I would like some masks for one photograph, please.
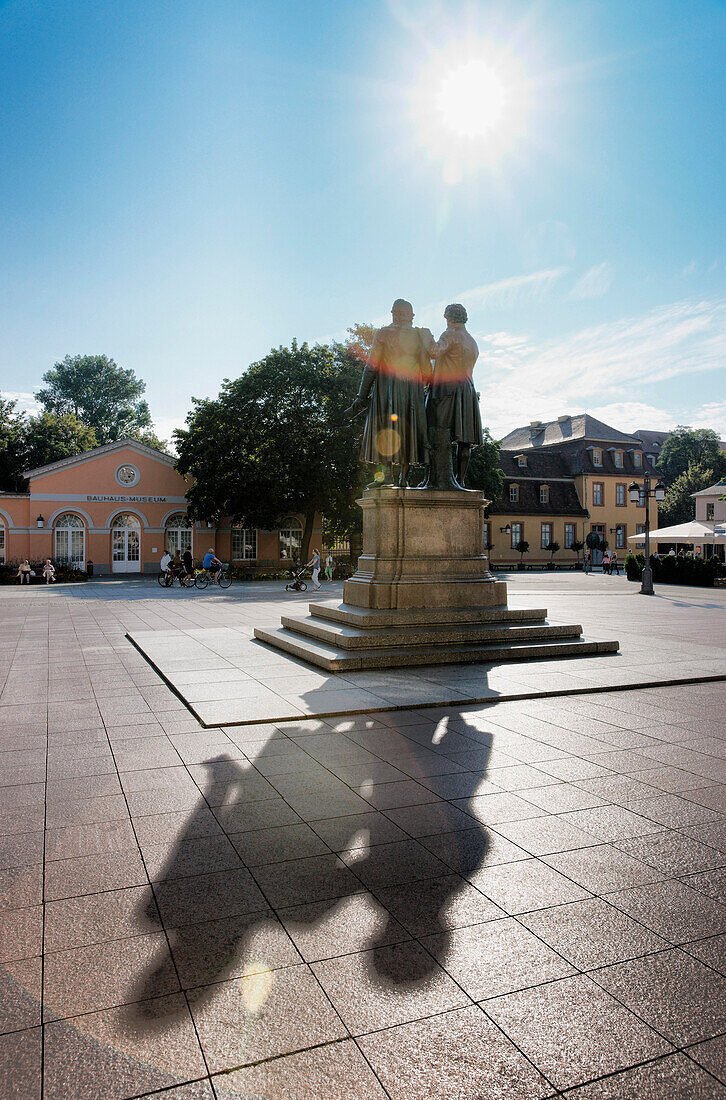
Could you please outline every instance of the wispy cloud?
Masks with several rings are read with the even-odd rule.
[[[0,391],[0,395],[5,401],[16,401],[16,412],[25,412],[35,415],[41,411],[42,407],[36,400],[32,393],[17,391],[5,391]]]
[[[549,293],[556,282],[569,272],[567,266],[542,269],[534,272],[521,274],[462,290],[446,299],[426,305],[418,311],[416,323],[423,326],[434,327],[442,325],[443,311],[449,302],[458,301],[465,305],[469,313],[483,307],[497,306],[501,308],[511,307],[526,300],[541,299]],[[387,323],[379,321],[375,323]]]
[[[604,262],[590,268],[576,283],[570,291],[569,298],[576,300],[592,299],[604,296],[609,290],[612,283],[613,273],[610,264]]]
[[[623,394],[641,386],[693,373],[722,369],[726,356],[726,298],[705,301],[681,301],[651,311],[642,316],[582,330],[562,340],[537,343],[521,336],[475,334],[481,348],[474,379],[482,395],[482,408],[487,423],[499,434],[531,419],[545,419],[568,412],[608,408],[624,410]],[[636,401],[634,410],[657,418],[667,427],[668,411],[645,404],[638,410]],[[673,423],[684,419],[680,415],[671,417]]]

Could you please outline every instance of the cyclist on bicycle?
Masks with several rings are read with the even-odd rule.
[[[171,555],[170,555],[168,550],[166,550],[160,561],[160,568],[162,573],[166,573],[170,568],[172,561]]]
[[[214,579],[222,567],[221,561],[215,556],[213,548],[209,548],[203,559],[203,567]]]

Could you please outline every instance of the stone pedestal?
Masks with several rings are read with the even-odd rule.
[[[309,604],[309,616],[284,615],[278,629],[255,628],[255,638],[331,672],[456,663],[478,663],[525,660],[557,656],[582,656],[617,651],[618,643],[582,639],[580,625],[548,624],[545,609],[508,610],[506,584],[490,575],[484,544],[484,510],[488,502],[480,491],[384,488],[367,491],[358,502],[363,511],[363,548],[355,574],[345,583],[343,602]]]
[[[373,609],[454,608],[490,608],[506,606],[506,584],[490,575],[484,543],[484,511],[488,503],[482,492],[405,489],[369,489],[358,502],[363,512],[363,549],[356,572],[344,585],[344,602],[349,605]]]

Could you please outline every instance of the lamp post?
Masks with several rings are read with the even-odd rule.
[[[642,486],[635,482],[631,483],[628,490],[631,503],[638,504],[644,502],[645,506],[645,558],[642,576],[640,594],[654,595],[652,576],[652,569],[650,565],[650,527],[649,502],[652,497],[659,502],[663,501],[665,494],[665,486],[661,480],[651,487],[651,475],[645,472]]]

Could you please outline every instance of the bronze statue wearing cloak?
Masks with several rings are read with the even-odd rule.
[[[428,487],[457,487],[447,485],[450,475],[441,457],[442,447],[455,445],[457,451],[452,455],[454,480],[463,489],[472,447],[484,443],[478,397],[473,385],[472,374],[478,355],[478,346],[465,327],[468,318],[466,308],[457,302],[447,306],[444,312],[447,327],[433,347],[435,363],[426,403],[432,457],[439,458],[432,463],[437,469],[429,469]],[[441,434],[441,446],[436,439]]]
[[[397,299],[392,306],[392,323],[376,331],[356,399],[348,411],[354,416],[368,408],[361,446],[361,459],[365,462],[386,467],[383,479],[374,485],[392,485],[392,465],[397,464],[400,468],[399,485],[405,486],[410,464],[427,465],[427,422],[425,400],[425,387],[431,379],[431,359],[434,355],[435,343],[429,329],[413,327],[413,308],[407,300]]]

